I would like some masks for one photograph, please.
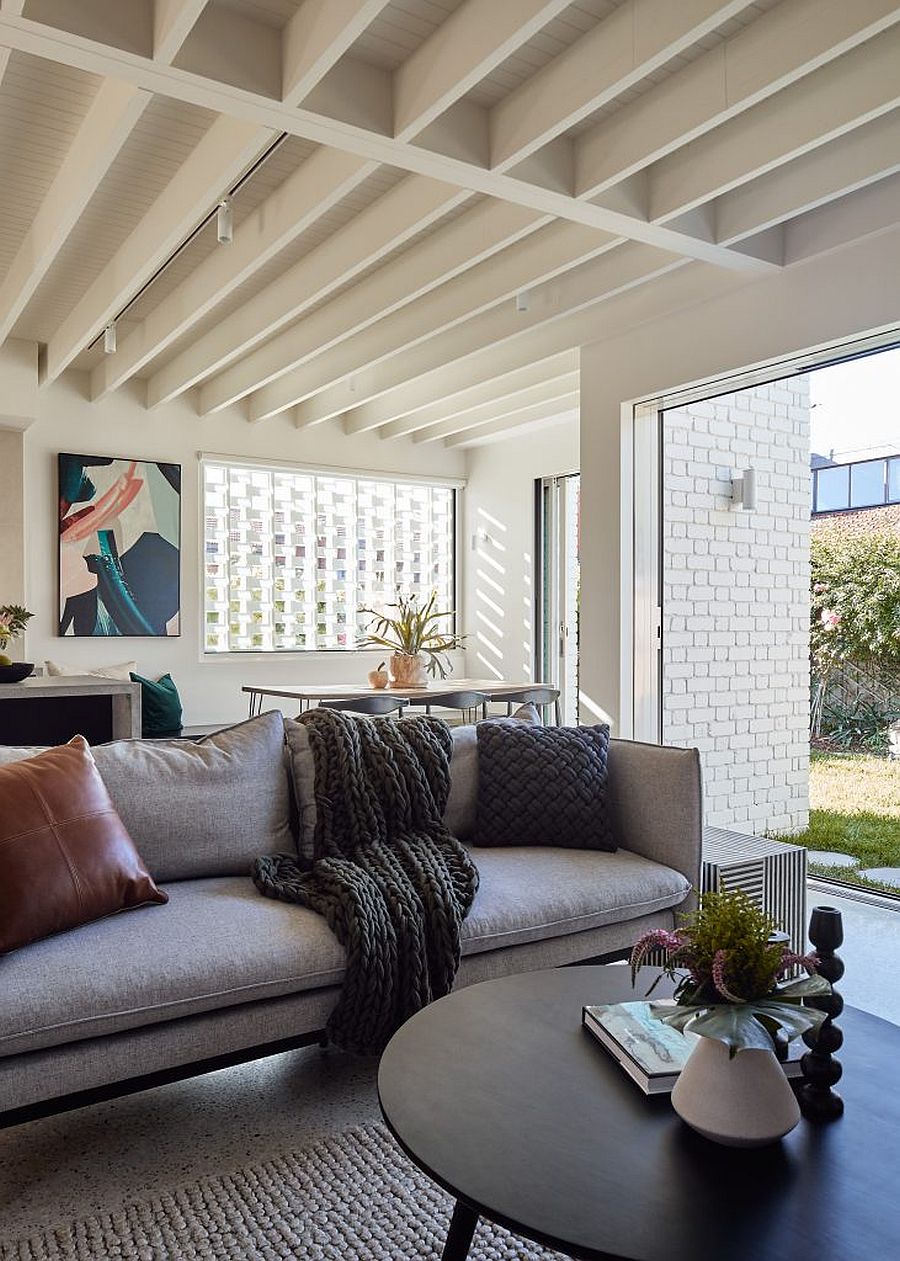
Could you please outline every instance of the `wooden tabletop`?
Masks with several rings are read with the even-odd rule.
[[[314,701],[352,698],[376,694],[381,690],[387,694],[404,698],[426,697],[429,692],[440,693],[463,691],[477,691],[489,695],[511,691],[520,691],[553,686],[542,682],[506,680],[461,678],[452,676],[442,680],[432,680],[424,688],[392,687],[385,689],[376,689],[366,684],[339,683],[325,684],[263,684],[243,685],[242,691],[249,694],[285,698],[301,701]]]
[[[839,1019],[846,1038],[839,1054],[845,1070],[839,1086],[847,1107],[841,1120],[816,1124],[804,1119],[783,1141],[759,1150],[729,1149],[701,1138],[679,1120],[667,1096],[647,1097],[581,1025],[582,1004],[641,998],[653,973],[634,992],[627,967],[579,966],[519,975],[465,987],[417,1012],[394,1036],[382,1058],[377,1081],[382,1109],[395,1138],[420,1167],[473,1212],[584,1261],[843,1261],[900,1257],[897,1172],[900,1155],[900,1094],[896,1087],[900,1027],[848,1007]]]

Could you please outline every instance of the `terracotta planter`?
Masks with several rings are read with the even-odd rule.
[[[800,1119],[799,1106],[782,1068],[772,1051],[751,1049],[742,1050],[730,1059],[728,1048],[719,1040],[701,1036],[678,1079],[672,1093],[672,1107],[690,1127],[712,1141],[735,1147],[756,1147],[775,1142],[794,1128]]]
[[[427,687],[426,663],[424,657],[395,653],[390,659],[389,663],[390,685],[395,687],[412,688]]]

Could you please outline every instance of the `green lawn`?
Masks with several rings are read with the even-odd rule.
[[[859,860],[858,867],[837,870],[810,864],[810,872],[839,877],[867,887],[886,888],[859,876],[859,868],[882,866],[900,866],[900,763],[868,753],[830,753],[812,752],[810,768],[810,818],[808,830],[797,835],[778,838],[813,849],[838,851],[852,855]]]

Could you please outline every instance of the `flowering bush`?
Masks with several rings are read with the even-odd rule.
[[[780,941],[773,940],[774,922],[741,891],[726,893],[704,893],[698,911],[681,916],[682,924],[676,931],[652,930],[639,939],[631,954],[632,981],[652,948],[662,948],[665,954],[664,974],[677,981],[675,993],[676,1008],[654,1006],[654,1015],[682,1031],[689,1025],[692,1032],[716,1038],[728,1045],[731,1055],[744,1048],[773,1049],[779,1029],[790,1039],[822,1022],[823,1012],[799,1006],[804,998],[831,992],[829,982],[815,974],[816,955],[798,956]],[[795,966],[804,966],[809,976],[795,982],[781,983],[786,973]]]
[[[845,662],[863,664],[875,662],[884,669],[900,670],[900,536],[892,533],[851,535],[834,528],[815,532],[811,541],[810,649],[815,685],[811,725],[812,735],[821,735],[824,698],[831,675]]]

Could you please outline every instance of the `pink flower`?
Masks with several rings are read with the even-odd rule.
[[[777,975],[778,979],[793,966],[802,966],[810,976],[816,973],[819,962],[818,954],[814,952],[804,955],[800,955],[785,948]]]
[[[829,630],[835,630],[840,624],[842,619],[840,614],[830,609],[823,609],[821,613],[821,623],[824,629]]]
[[[827,585],[823,583],[819,582],[813,585],[813,594],[821,594],[827,590]]]
[[[723,949],[719,949],[714,955],[711,974],[714,986],[721,996],[730,1002],[744,1002],[742,998],[729,990],[725,978],[725,967],[727,960],[727,952]]]
[[[0,613],[0,634],[2,634],[10,631],[11,627],[12,619],[11,615],[6,613]]]

